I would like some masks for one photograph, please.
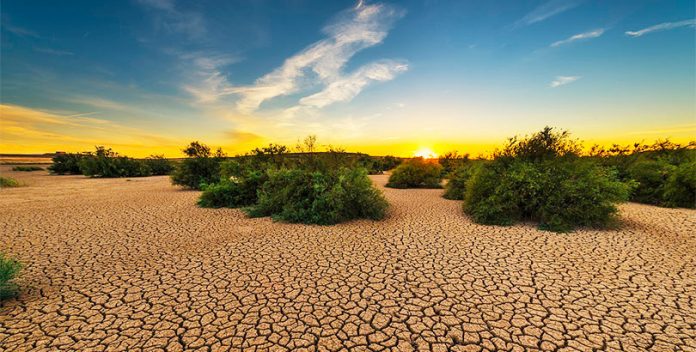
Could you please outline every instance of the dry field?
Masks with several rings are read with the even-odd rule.
[[[384,190],[392,206],[388,219],[382,222],[360,221],[328,227],[275,223],[268,219],[247,219],[240,210],[196,208],[197,192],[178,190],[164,177],[125,179],[90,179],[79,176],[48,176],[46,172],[10,172],[8,166],[0,166],[2,174],[27,182],[27,187],[0,190],[0,250],[16,255],[27,265],[19,282],[24,289],[19,299],[4,302],[0,308],[0,351],[55,350],[214,350],[259,351],[307,350],[402,351],[557,350],[696,351],[696,211],[629,204],[622,206],[623,228],[609,231],[584,230],[569,234],[542,232],[530,225],[495,227],[475,225],[462,215],[460,202],[441,199],[441,190]],[[372,179],[381,186],[387,178],[378,175]]]

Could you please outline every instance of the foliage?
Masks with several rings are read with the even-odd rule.
[[[453,172],[469,160],[469,154],[460,154],[456,151],[451,151],[441,155],[438,159],[439,163],[443,168],[443,177],[447,177]]]
[[[677,179],[686,180],[685,175],[673,176],[685,165],[696,162],[696,141],[685,145],[674,143],[668,140],[659,140],[650,145],[636,143],[631,146],[620,146],[615,144],[610,149],[605,149],[598,146],[593,146],[588,153],[590,158],[605,166],[616,170],[620,179],[626,182],[631,182],[637,184],[631,196],[631,201],[662,206],[680,206],[693,207],[693,203],[687,200],[696,197],[693,192],[689,193],[688,182],[683,183]],[[670,180],[674,181],[669,189]],[[690,166],[684,166],[687,170]]]
[[[17,285],[13,281],[19,273],[22,267],[22,265],[16,260],[10,258],[6,256],[0,252],[0,300],[13,297],[17,294],[18,290]]]
[[[213,154],[209,147],[196,141],[189,144],[183,151],[187,158],[179,162],[171,176],[172,184],[179,185],[192,189],[201,189],[202,186],[218,182],[220,179],[220,164],[225,157],[224,153],[219,149]]]
[[[22,185],[20,182],[14,179],[13,178],[0,176],[0,188],[18,187]]]
[[[570,139],[570,135],[568,131],[563,131],[557,132],[551,127],[546,126],[543,130],[528,137],[514,137],[510,138],[504,148],[494,153],[494,158],[502,161],[509,160],[519,160],[535,162],[563,157],[571,157],[578,156],[581,150],[581,146],[578,141]]]
[[[77,153],[59,153],[52,158],[53,164],[48,168],[51,173],[62,175],[67,174],[78,175],[83,173],[80,169],[79,163],[85,156],[85,154]]]
[[[556,132],[549,127],[525,139],[511,138],[503,150],[495,153],[493,161],[479,166],[465,184],[464,210],[476,223],[506,225],[521,221],[537,221],[541,228],[559,232],[569,231],[578,226],[605,227],[613,223],[617,213],[616,203],[627,200],[633,184],[621,182],[613,169],[601,167],[593,160],[579,158],[580,145],[566,132]]]
[[[637,202],[658,205],[663,205],[664,186],[673,171],[676,167],[662,160],[647,160],[643,159],[632,163],[628,168],[628,174],[631,180],[637,181],[637,185],[632,194],[631,199]]]
[[[151,176],[151,171],[147,164],[143,161],[119,155],[110,148],[106,148],[102,146],[97,146],[95,152],[84,156],[79,162],[80,169],[85,176],[110,178],[115,177],[134,177]]]
[[[174,170],[174,166],[172,162],[164,157],[163,155],[151,155],[151,156],[143,160],[145,164],[149,169],[152,175],[159,176],[164,175],[168,175]]]
[[[351,169],[343,168],[331,172],[310,170],[297,168],[293,169],[284,169],[277,170],[268,170],[269,179],[263,185],[259,191],[257,204],[246,209],[250,217],[271,216],[275,219],[290,222],[327,225],[358,218],[379,219],[384,217],[388,204],[380,191],[373,186],[364,169],[358,168]]]
[[[441,188],[440,183],[442,179],[442,167],[438,163],[420,158],[413,158],[399,165],[392,173],[386,186],[393,188]]]
[[[691,208],[696,208],[696,161],[691,162],[680,164],[671,174],[664,185],[664,201],[667,206]]]
[[[454,200],[463,200],[466,189],[467,183],[475,171],[478,164],[470,162],[468,163],[462,164],[453,171],[449,173],[448,181],[445,187],[445,191],[443,195],[444,198]]]
[[[203,186],[201,195],[198,202],[199,206],[215,208],[225,207],[234,208],[252,205],[257,202],[257,191],[268,178],[266,170],[253,169],[248,165],[244,165],[234,160],[228,160],[221,163],[221,181],[217,183]]]
[[[509,225],[519,221],[529,220],[539,222],[540,228],[558,232],[569,231],[578,226],[605,227],[613,223],[617,212],[615,203],[627,200],[630,190],[629,185],[617,180],[615,174],[591,162],[578,159],[554,159],[537,162],[515,160],[504,163],[498,162],[482,165],[471,177],[467,184],[465,198],[464,210],[474,221],[485,224]]]
[[[12,171],[33,172],[31,171],[40,171],[44,170],[44,168],[36,166],[16,166],[12,168]]]

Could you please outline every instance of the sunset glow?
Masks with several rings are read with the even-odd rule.
[[[694,59],[694,1],[679,1],[667,6],[648,1],[580,3],[554,10],[557,2],[450,1],[358,2],[283,2],[270,8],[255,7],[254,2],[189,2],[177,0],[142,0],[121,2],[3,2],[2,17],[0,153],[37,153],[92,150],[95,145],[107,145],[122,153],[138,157],[157,154],[180,158],[183,146],[195,139],[234,155],[272,142],[292,146],[307,135],[317,135],[318,144],[377,155],[428,156],[455,150],[473,155],[488,154],[511,136],[535,132],[548,125],[568,130],[587,145],[644,142],[667,138],[683,144],[696,136],[696,85]],[[94,13],[113,14],[101,18]]]

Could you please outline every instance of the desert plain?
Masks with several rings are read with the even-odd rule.
[[[280,223],[267,218],[249,219],[238,209],[205,209],[195,206],[199,192],[182,190],[171,185],[168,178],[92,179],[82,176],[49,176],[47,172],[11,172],[9,166],[0,166],[1,173],[26,183],[25,187],[0,190],[0,250],[21,259],[25,266],[17,282],[22,287],[19,297],[0,303],[0,351],[66,350],[75,351],[340,351],[696,351],[696,211],[626,203],[621,206],[621,226],[611,230],[584,229],[564,234],[540,231],[532,223],[508,227],[475,225],[461,212],[461,202],[442,199],[442,190],[386,189],[387,176],[370,176],[392,204],[386,221],[354,221],[333,226],[314,226]]]

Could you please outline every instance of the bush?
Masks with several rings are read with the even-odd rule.
[[[51,173],[62,175],[67,174],[79,175],[82,174],[79,164],[80,162],[85,156],[84,154],[72,153],[61,153],[56,155],[52,158],[53,164],[48,168]]]
[[[450,171],[448,181],[445,187],[445,191],[443,195],[444,198],[452,200],[463,200],[466,189],[466,186],[468,181],[476,170],[476,165],[469,163],[461,165],[451,172]]]
[[[0,176],[0,188],[18,187],[22,185],[20,182],[12,178]]]
[[[208,146],[207,146],[196,141],[189,144],[189,146],[182,151],[188,156],[178,164],[171,176],[172,184],[179,185],[192,189],[200,189],[204,185],[216,183],[220,180],[220,164],[225,157],[220,148],[214,155]]]
[[[659,160],[640,160],[631,164],[628,170],[629,178],[638,183],[631,196],[631,200],[642,203],[657,205],[664,205],[665,202],[663,198],[665,190],[665,184],[673,171],[676,167],[666,162]]]
[[[380,191],[375,188],[368,177],[365,169],[359,168],[352,169],[344,168],[331,172],[322,171],[299,169],[268,170],[269,179],[263,185],[259,191],[257,204],[246,209],[247,213],[252,217],[271,216],[275,219],[295,223],[320,224],[327,225],[358,218],[382,219],[385,215],[388,204]]]
[[[567,232],[578,226],[605,227],[610,225],[614,222],[617,211],[615,203],[627,200],[631,187],[616,178],[615,174],[589,161],[577,160],[549,160],[542,162],[514,161],[508,164],[498,163],[483,165],[476,171],[467,184],[464,209],[477,222],[485,224],[509,225],[519,221],[529,220],[539,222],[540,228],[558,232]]]
[[[399,165],[392,173],[386,186],[393,188],[441,188],[440,183],[442,179],[442,167],[435,162],[425,160],[422,158],[413,158]]]
[[[443,167],[442,171],[443,177],[447,177],[453,172],[468,162],[469,158],[469,154],[460,154],[456,151],[453,151],[445,153],[438,158],[439,164]]]
[[[266,171],[258,170],[245,166],[234,160],[226,161],[221,164],[221,181],[217,183],[203,186],[203,191],[198,202],[199,206],[204,207],[217,208],[224,207],[235,208],[252,205],[257,202],[257,191],[268,178]]]
[[[676,207],[696,208],[696,160],[688,163],[684,163],[678,166],[669,177],[666,182],[664,188],[664,200],[666,205]]]
[[[13,259],[7,257],[2,253],[0,253],[0,300],[16,296],[18,289],[17,285],[13,281],[16,277],[21,269],[21,264],[17,261]]]
[[[495,153],[493,161],[478,168],[466,183],[466,192],[464,198],[464,210],[476,222],[486,224],[508,225],[520,221],[529,220],[539,222],[540,228],[558,232],[569,231],[578,226],[605,227],[613,224],[617,213],[616,203],[627,200],[632,184],[622,182],[618,179],[615,171],[600,166],[591,160],[584,160],[578,157],[580,147],[578,143],[569,139],[568,132],[556,132],[548,127],[536,134],[522,139],[512,138],[503,150]]]
[[[144,160],[145,165],[149,168],[152,175],[159,176],[164,175],[168,175],[174,170],[174,166],[171,161],[167,159],[162,155],[152,155]]]
[[[45,170],[41,167],[35,166],[16,166],[12,168],[12,171],[33,172],[31,171],[40,171]]]
[[[95,152],[84,156],[79,162],[80,169],[84,176],[109,178],[120,177],[134,177],[151,176],[151,171],[147,164],[143,161],[119,155],[111,149],[102,146],[98,146]]]

